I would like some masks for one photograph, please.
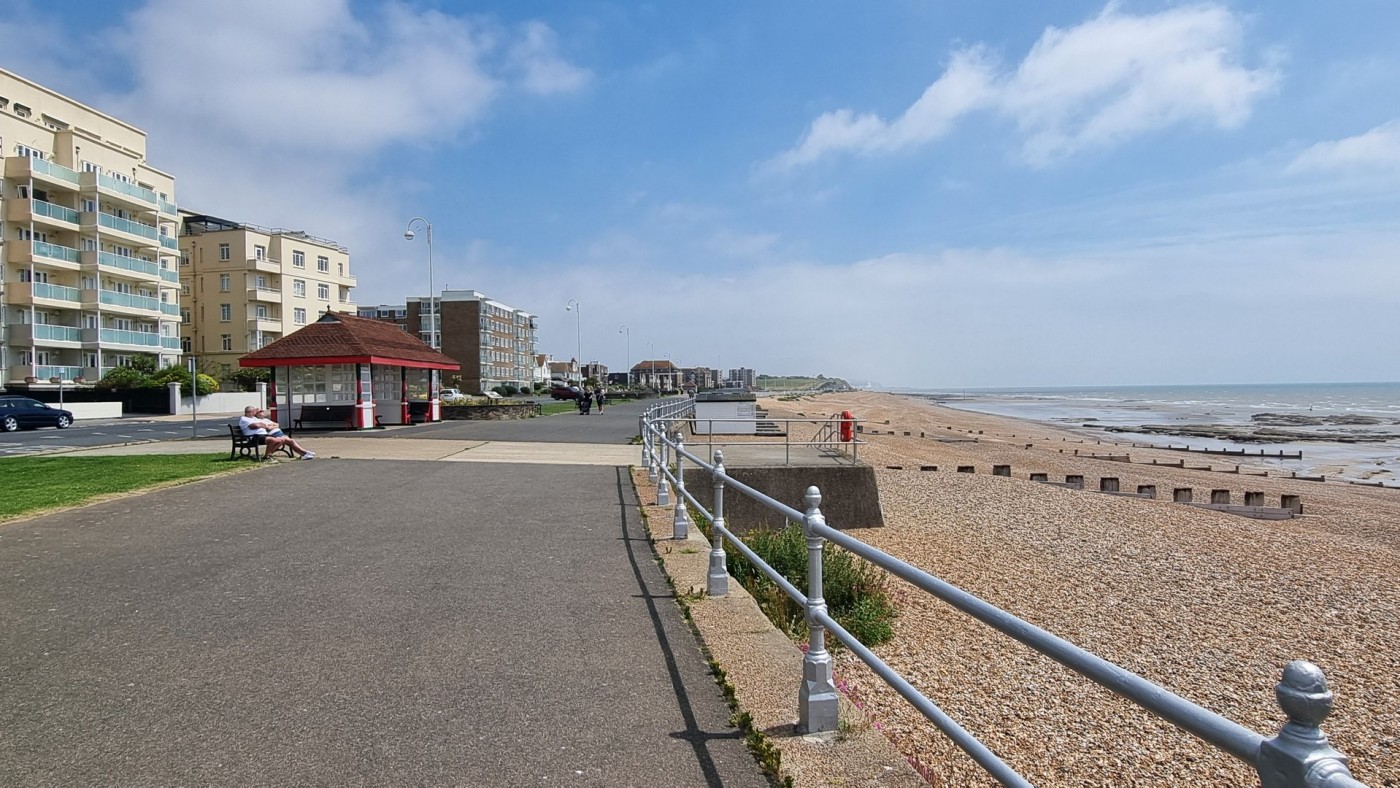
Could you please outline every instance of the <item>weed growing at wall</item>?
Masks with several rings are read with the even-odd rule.
[[[892,623],[897,613],[887,591],[885,574],[875,566],[839,547],[828,543],[823,548],[823,594],[831,616],[864,644],[873,647],[889,641],[893,636]],[[747,589],[774,624],[791,637],[800,639],[806,637],[805,611],[742,555],[731,551],[728,557],[729,572]],[[760,558],[804,593],[807,586],[807,545],[801,527],[794,523],[781,530],[755,530],[743,540]],[[833,639],[828,645],[839,645]]]

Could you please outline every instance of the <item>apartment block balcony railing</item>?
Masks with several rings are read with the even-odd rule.
[[[81,342],[82,337],[80,328],[67,326],[40,324],[35,324],[30,327],[33,341]]]
[[[178,208],[177,203],[158,198],[157,199],[157,203],[160,213],[174,216],[178,215]]]
[[[164,282],[177,285],[179,284],[179,275],[178,271],[169,269],[161,268],[159,272],[160,277]]]
[[[75,249],[50,243],[33,240],[31,248],[34,256],[75,263],[79,261],[79,251]]]
[[[170,316],[178,316],[181,314],[179,305],[175,303],[161,302],[160,305],[160,311],[164,314]]]
[[[247,289],[247,299],[251,301],[257,301],[271,303],[282,303],[282,292],[278,289],[266,287],[255,287]]]
[[[73,209],[36,199],[30,199],[30,210],[36,216],[40,216],[62,222],[73,224],[79,224],[79,212]]]
[[[50,378],[57,377],[61,379],[70,381],[84,375],[84,368],[79,366],[61,366],[45,365],[34,367],[33,376],[37,378],[42,382],[47,382]]]
[[[177,239],[173,237],[165,235],[159,235],[159,242],[162,248],[173,251],[178,251],[179,248]]]
[[[153,206],[157,204],[158,197],[154,191],[137,185],[125,182],[104,174],[98,173],[96,181],[99,187],[130,197]]]
[[[152,297],[103,289],[98,291],[100,303],[111,306],[118,306],[155,311],[160,308],[160,300]]]
[[[68,186],[77,187],[80,181],[78,173],[70,168],[45,160],[28,157],[13,157],[5,159],[5,177],[17,180],[26,180],[32,177],[41,180],[56,181]]]
[[[143,274],[153,278],[159,276],[161,269],[157,263],[142,259],[105,252],[96,252],[95,257],[98,266],[121,269],[130,272]]]
[[[98,224],[109,229],[141,237],[145,239],[155,241],[159,235],[157,229],[153,226],[125,219],[103,212],[97,212],[97,218]]]
[[[81,303],[81,292],[78,288],[42,283],[33,283],[32,288],[32,294],[34,298],[43,298],[53,300]]]
[[[265,258],[249,258],[248,263],[253,270],[275,273],[282,273],[281,261]]]
[[[160,347],[162,336],[153,332],[146,332],[116,329],[98,329],[98,340],[104,344],[115,344],[146,347]]]
[[[174,337],[169,337],[163,336],[161,339],[161,347],[170,350],[180,350],[181,348],[180,338],[178,336]]]

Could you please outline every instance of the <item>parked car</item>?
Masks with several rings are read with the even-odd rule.
[[[52,426],[61,429],[69,427],[73,421],[72,411],[58,408],[28,397],[13,395],[0,396],[0,430],[11,432],[21,429],[30,429],[45,426]]]
[[[440,400],[456,400],[465,398],[460,389],[454,388],[443,388],[440,393]]]
[[[573,400],[577,399],[579,387],[555,383],[550,390],[550,395],[553,400]]]

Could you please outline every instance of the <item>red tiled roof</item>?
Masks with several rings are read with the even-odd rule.
[[[299,366],[332,363],[376,363],[410,367],[452,370],[460,369],[460,364],[449,356],[434,350],[425,343],[394,324],[335,312],[327,312],[317,321],[240,358],[239,366],[250,367]]]

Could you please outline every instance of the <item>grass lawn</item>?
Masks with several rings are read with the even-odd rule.
[[[569,401],[560,401],[556,402],[547,402],[541,404],[541,415],[545,416],[569,412],[577,412],[577,406],[575,402]]]
[[[162,483],[236,470],[250,464],[228,460],[226,454],[176,455],[81,457],[47,456],[0,458],[0,521],[39,510],[78,504],[100,496],[136,490]]]

